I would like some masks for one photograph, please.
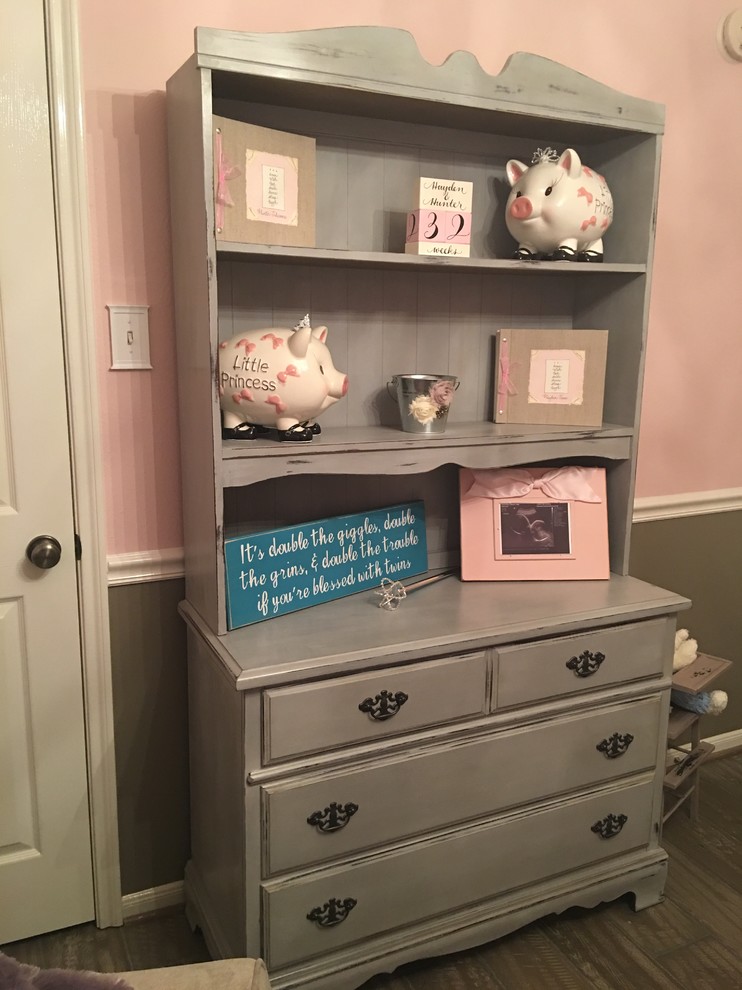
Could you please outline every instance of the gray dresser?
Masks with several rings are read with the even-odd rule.
[[[499,76],[487,75],[469,53],[456,52],[440,67],[429,65],[403,30],[349,28],[259,36],[197,29],[195,53],[167,84],[186,548],[186,599],[180,608],[188,625],[193,852],[186,879],[188,909],[216,956],[263,956],[276,989],[349,990],[405,961],[462,949],[497,937],[545,914],[632,894],[638,909],[660,901],[667,866],[659,834],[675,615],[688,601],[630,577],[627,571],[663,110],[536,56],[513,55]],[[455,568],[459,558],[457,469],[584,462],[606,468],[612,578],[603,582],[461,582],[456,575],[411,594],[397,612],[384,612],[369,592],[227,632],[223,549],[225,536],[419,499],[425,502],[430,566]],[[221,440],[216,359],[219,343],[244,329],[294,325],[307,310],[329,329],[334,362],[350,376],[350,394],[322,416],[322,435],[305,445]],[[211,114],[317,138],[317,248],[293,248],[220,241],[215,231]],[[595,429],[492,424],[493,334],[507,325],[609,329],[604,423]],[[574,147],[610,181],[617,209],[603,264],[514,261],[503,217],[507,159],[529,160],[536,147]],[[471,258],[433,259],[403,254],[405,219],[420,175],[462,178],[476,184]],[[395,374],[433,369],[462,378],[445,435],[427,438],[403,433],[384,384]]]

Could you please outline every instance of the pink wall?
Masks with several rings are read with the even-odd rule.
[[[716,46],[717,23],[734,7],[730,0],[629,0],[609,4],[575,0],[533,0],[505,5],[486,0],[394,0],[320,0],[269,5],[245,0],[79,0],[89,173],[94,305],[98,335],[109,554],[180,546],[181,530],[166,153],[164,86],[168,77],[192,53],[194,25],[253,31],[280,31],[353,24],[380,24],[412,31],[423,55],[436,64],[457,48],[473,51],[486,71],[497,74],[512,51],[529,51],[557,60],[615,88],[668,106],[644,399],[637,494],[643,496],[742,488],[741,389],[738,384],[741,356],[742,162],[742,65],[725,60]],[[110,372],[107,304],[149,304],[153,372]]]

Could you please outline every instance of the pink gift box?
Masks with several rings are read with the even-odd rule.
[[[531,467],[476,470],[460,469],[461,580],[585,580],[608,579],[610,575],[607,518],[605,469],[577,467]]]

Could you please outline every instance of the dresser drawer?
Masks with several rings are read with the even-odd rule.
[[[265,874],[270,875],[289,869],[337,858],[402,838],[490,815],[496,812],[651,768],[657,764],[660,712],[665,700],[655,697],[575,717],[557,719],[528,728],[505,731],[449,748],[435,748],[415,757],[402,757],[360,770],[331,773],[298,783],[269,785],[263,789],[266,843]]]
[[[652,781],[619,788],[529,814],[516,815],[461,832],[440,841],[416,845],[404,851],[370,858],[361,864],[323,871],[302,879],[262,885],[267,928],[264,932],[268,966],[275,969],[431,917],[445,914],[483,899],[647,845],[651,837]],[[347,913],[339,924],[323,926],[321,922],[335,921]]]
[[[397,667],[305,685],[264,691],[264,755],[266,763],[308,753],[376,740],[434,725],[483,714],[487,705],[487,661],[483,652]]]
[[[610,627],[572,636],[501,648],[498,652],[498,671],[495,684],[494,708],[501,709],[554,697],[599,689],[612,684],[661,675],[668,659],[667,651],[672,649],[668,631],[670,627],[665,618],[637,623]]]

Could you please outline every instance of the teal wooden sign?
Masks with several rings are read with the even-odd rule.
[[[231,538],[225,541],[227,623],[229,630],[364,591],[377,589],[384,577],[403,581],[428,569],[424,502],[415,502],[367,512],[324,519],[304,524]]]

